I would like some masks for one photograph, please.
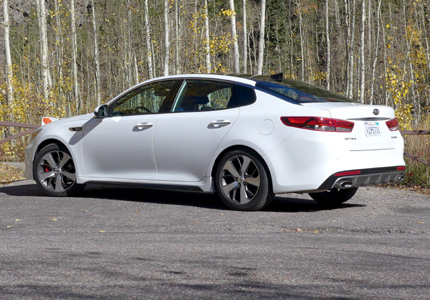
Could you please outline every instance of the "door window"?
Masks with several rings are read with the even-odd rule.
[[[162,81],[136,88],[116,101],[112,106],[110,116],[123,116],[158,113],[162,111],[163,105],[167,103],[169,98],[174,97],[176,91],[180,84],[180,81],[175,80],[173,81]]]
[[[187,80],[183,85],[181,90],[172,108],[172,112],[181,112],[204,111],[218,110],[223,109],[230,108],[229,103],[233,103],[235,97],[234,88],[234,84],[222,82],[199,80]]]

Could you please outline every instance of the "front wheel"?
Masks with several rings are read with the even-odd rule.
[[[273,194],[268,173],[263,161],[257,156],[250,152],[242,150],[236,150],[227,153],[223,156],[216,170],[215,184],[215,188],[220,199],[229,207],[233,209],[245,211],[254,211],[262,209],[270,203],[273,197]]]
[[[76,183],[76,171],[74,162],[69,152],[65,147],[54,144],[50,144],[45,147],[39,152],[36,155],[33,166],[34,178],[37,184],[42,191],[51,196],[71,196],[82,190],[84,186]]]
[[[349,200],[354,196],[358,189],[358,187],[352,187],[354,188],[342,189],[332,189],[328,191],[319,193],[309,193],[310,197],[312,198],[317,202],[323,205],[328,206],[338,206],[343,203]]]

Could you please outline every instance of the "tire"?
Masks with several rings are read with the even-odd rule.
[[[312,198],[317,202],[323,205],[328,206],[338,206],[345,202],[349,200],[354,196],[358,189],[358,187],[351,187],[353,188],[343,189],[333,189],[329,191],[318,193],[309,193],[310,197]]]
[[[241,150],[235,150],[225,154],[220,161],[216,169],[215,184],[216,191],[219,197],[225,205],[232,209],[244,211],[254,211],[259,210],[267,206],[273,199],[273,194],[268,171],[262,159],[249,151]]]
[[[33,176],[40,189],[47,195],[56,197],[71,196],[81,191],[84,187],[84,185],[77,184],[76,179],[76,171],[74,162],[68,150],[64,146],[60,146],[56,144],[49,144],[36,154],[33,166]]]

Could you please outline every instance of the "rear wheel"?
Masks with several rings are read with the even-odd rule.
[[[233,209],[245,211],[253,211],[262,209],[270,203],[273,198],[273,194],[268,174],[264,165],[261,159],[252,153],[244,150],[235,150],[225,154],[218,165],[215,180],[215,188],[221,200],[229,207]]]
[[[357,191],[359,187],[352,187],[354,188],[342,189],[333,189],[325,192],[319,193],[311,193],[309,194],[311,198],[312,198],[317,202],[323,205],[328,206],[337,206],[347,201],[353,197]]]
[[[69,152],[65,147],[54,144],[50,144],[45,147],[39,152],[36,155],[33,166],[34,178],[40,189],[50,196],[71,196],[82,190],[84,186],[76,183],[76,171],[74,162]]]

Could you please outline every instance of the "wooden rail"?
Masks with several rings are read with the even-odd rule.
[[[10,122],[0,121],[0,126],[13,127],[29,128],[29,129],[11,136],[5,138],[1,140],[0,139],[0,144],[4,143],[9,141],[31,133],[35,131],[41,125],[36,124],[24,123]]]
[[[430,135],[430,130],[402,130],[404,131],[400,131],[402,135]]]
[[[430,130],[405,130],[400,132],[403,135],[430,135]],[[420,158],[409,153],[405,152],[404,155],[414,160],[427,166],[430,166],[430,163]]]

